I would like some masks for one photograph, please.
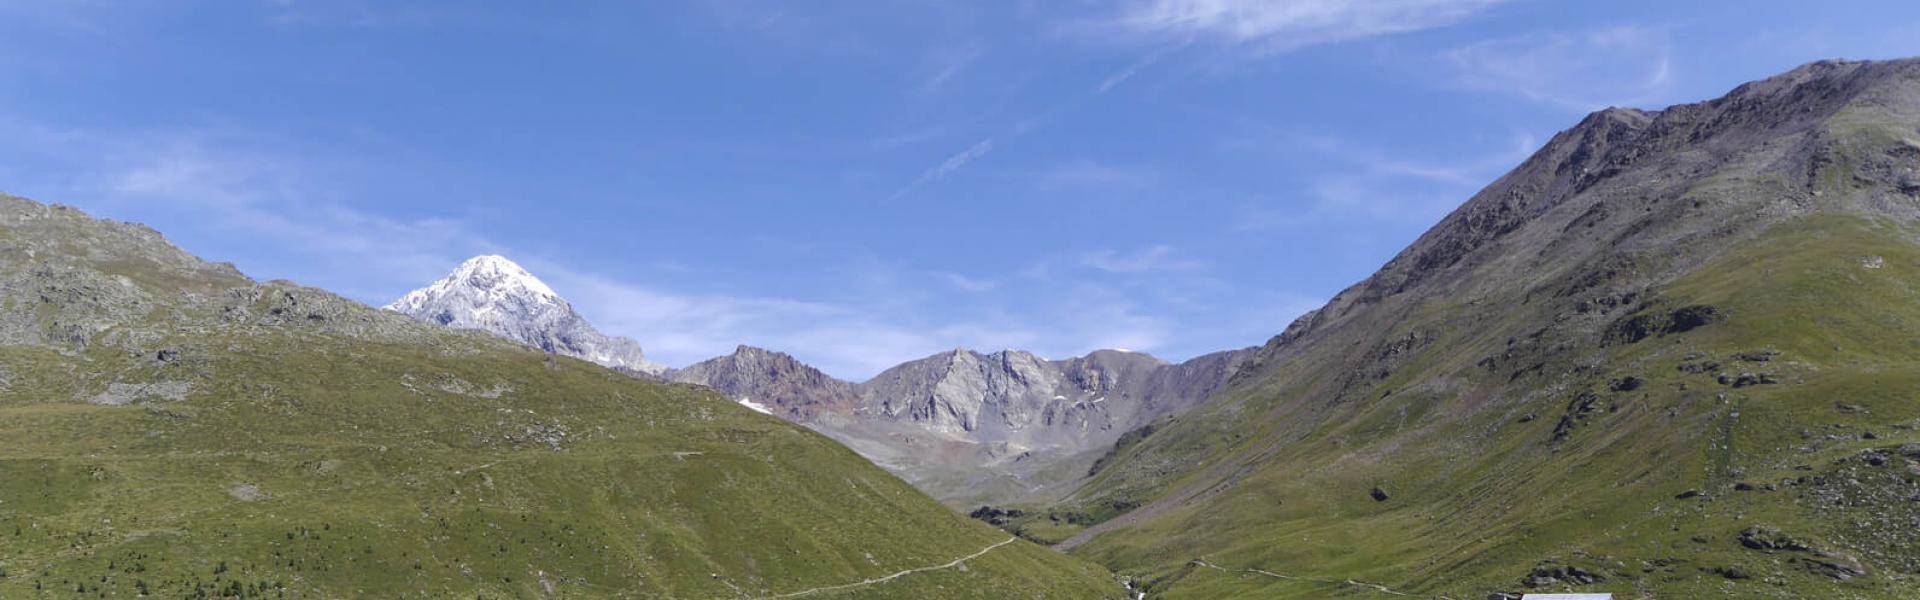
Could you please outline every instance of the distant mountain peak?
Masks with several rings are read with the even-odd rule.
[[[646,359],[639,344],[628,338],[606,335],[593,328],[572,306],[543,281],[510,259],[497,255],[480,255],[463,262],[447,276],[423,288],[411,292],[384,308],[417,318],[457,328],[481,330],[549,352],[579,358],[614,368],[659,375],[665,368]]]
[[[547,285],[518,264],[502,256],[496,255],[480,255],[465,261],[455,270],[454,275],[478,284],[484,284],[496,289],[523,289],[533,293],[558,299],[558,295]]]
[[[457,267],[448,275],[426,287],[413,291],[385,307],[390,310],[413,314],[449,296],[463,296],[488,300],[485,304],[474,307],[483,310],[506,300],[515,299],[532,304],[549,304],[565,306],[566,302],[546,284],[516,263],[500,255],[482,255],[468,259]]]

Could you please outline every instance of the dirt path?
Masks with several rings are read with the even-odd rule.
[[[1284,575],[1254,568],[1238,569],[1230,569],[1202,560],[1195,559],[1191,564],[1228,573],[1242,573],[1255,574],[1280,579],[1301,581],[1339,587],[1354,587],[1368,589],[1382,593],[1396,596],[1418,598],[1424,596],[1397,591],[1383,585],[1349,579],[1337,581]],[[1447,596],[1442,595],[1430,597],[1442,600],[1454,600]]]
[[[1007,539],[988,546],[974,553],[941,565],[916,568],[900,571],[883,577],[866,579],[860,582],[810,589],[778,595],[762,597],[758,600],[770,600],[799,597],[818,593],[838,591],[882,583],[913,573],[941,570],[955,567],[966,561],[977,558],[1003,546],[1016,542],[1019,538],[1011,536]]]
[[[1090,527],[1052,546],[1054,550],[1064,553],[1106,532],[1126,527],[1151,518],[1167,510],[1207,497],[1224,489],[1231,481],[1236,473],[1253,459],[1243,458],[1249,456],[1256,458],[1269,454],[1279,445],[1279,441],[1270,441],[1258,448],[1251,448],[1217,460],[1196,478],[1157,499],[1126,513]]]
[[[1151,518],[1169,509],[1186,503],[1215,487],[1232,469],[1222,469],[1217,464],[1198,481],[1190,484],[1168,495],[1116,517],[1089,527],[1054,545],[1052,549],[1064,553],[1079,545],[1083,544],[1108,531],[1126,527]],[[1216,477],[1215,470],[1224,471]]]

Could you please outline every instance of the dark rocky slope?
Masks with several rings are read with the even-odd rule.
[[[1261,347],[1244,376],[1183,418],[1119,453],[1094,480],[1054,510],[1104,522],[1064,540],[1074,553],[1141,576],[1166,597],[1322,597],[1364,581],[1417,595],[1480,598],[1499,591],[1598,590],[1663,597],[1907,597],[1920,573],[1920,463],[1901,449],[1920,442],[1920,360],[1920,61],[1820,62],[1737,88],[1721,99],[1654,111],[1613,108],[1592,114],[1465,203],[1377,272]],[[1296,577],[1286,580],[1233,569],[1256,569]]]

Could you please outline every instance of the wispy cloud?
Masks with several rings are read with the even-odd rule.
[[[1325,163],[1303,187],[1308,203],[1275,208],[1263,202],[1243,206],[1233,228],[1240,231],[1267,231],[1307,226],[1332,220],[1353,220],[1418,224],[1429,223],[1525,159],[1539,147],[1538,139],[1519,133],[1502,146],[1445,160],[1424,160],[1333,137],[1298,135],[1281,135],[1276,142],[1242,140],[1228,145],[1236,151],[1263,150],[1308,158]]]
[[[1058,30],[1082,33],[1081,37],[1102,39],[1127,38],[1158,47],[1100,80],[1085,96],[1064,99],[1049,109],[1017,119],[1001,137],[1004,142],[1034,131],[1060,114],[1069,113],[1088,100],[1111,93],[1151,67],[1198,40],[1210,40],[1270,53],[1322,44],[1432,28],[1453,24],[1507,0],[1250,0],[1134,0],[1116,12],[1091,20],[1067,20]],[[990,137],[934,166],[891,196],[897,199],[949,175],[991,151],[996,138]],[[940,86],[950,79],[958,66],[935,71],[923,88]]]
[[[325,182],[334,178],[328,166],[266,148],[280,143],[266,136],[213,127],[199,129],[113,132],[40,126],[15,119],[0,119],[0,132],[22,144],[5,156],[19,164],[34,165],[33,174],[6,172],[8,182],[20,192],[107,209],[119,215],[189,221],[207,231],[271,244],[275,251],[231,258],[256,275],[285,263],[272,262],[297,255],[317,266],[309,272],[362,273],[353,286],[335,290],[355,297],[403,281],[417,281],[444,268],[447,262],[494,246],[459,219],[444,216],[404,219],[368,212],[333,199]]]
[[[858,294],[799,299],[738,293],[712,293],[635,282],[624,276],[576,268],[538,248],[517,248],[487,237],[478,223],[454,216],[405,219],[334,200],[347,194],[335,183],[367,165],[334,165],[323,153],[290,151],[288,141],[246,132],[213,129],[145,132],[47,128],[0,119],[0,132],[35,154],[0,150],[0,175],[29,197],[77,204],[110,218],[171,220],[160,225],[177,239],[217,240],[216,251],[188,245],[213,260],[234,260],[255,277],[298,279],[377,305],[440,276],[466,257],[483,252],[511,255],[546,280],[603,331],[636,338],[656,360],[679,366],[725,353],[742,343],[786,350],[836,376],[861,379],[893,364],[955,347],[983,349],[1020,348],[1061,356],[1112,346],[1152,351],[1179,339],[1171,321],[1116,284],[1185,273],[1201,264],[1162,245],[1126,251],[1106,250],[1062,257],[1062,271],[1042,281],[879,266]],[[973,294],[977,301],[954,305],[953,293]],[[953,292],[927,289],[930,282],[941,282]]]
[[[1153,186],[1160,181],[1159,173],[1145,168],[1124,167],[1098,162],[1088,159],[1077,159],[1041,170],[1033,176],[1035,187],[1044,191],[1051,191],[1075,188],[1119,188],[1138,189]]]
[[[1126,252],[1105,249],[1087,253],[1081,257],[1080,264],[1103,272],[1134,274],[1155,271],[1186,271],[1203,268],[1204,262],[1179,256],[1172,246],[1162,244],[1149,246]]]
[[[1162,347],[1173,337],[1173,326],[1167,320],[1146,312],[1126,292],[1107,286],[1092,284],[1074,286],[1070,294],[1073,303],[1084,308],[1078,318],[1083,326],[1092,329],[1083,334],[1089,341],[1089,349],[1105,348],[1147,351]]]
[[[1376,176],[1402,177],[1455,186],[1485,186],[1497,173],[1511,168],[1537,149],[1540,141],[1529,135],[1517,134],[1509,139],[1506,146],[1476,155],[1456,156],[1444,161],[1430,161],[1411,158],[1380,148],[1372,147],[1330,136],[1300,135],[1284,136],[1282,143],[1323,158],[1330,159]]]
[[[1104,79],[1095,89],[1095,94],[1104,94],[1119,86],[1127,80],[1131,78],[1147,65],[1137,63],[1128,66]]]
[[[0,18],[15,24],[29,25],[41,32],[75,36],[96,37],[117,35],[124,26],[140,22],[156,11],[167,8],[149,3],[126,3],[107,0],[71,0],[54,2],[32,1],[0,1]]]
[[[985,47],[976,43],[959,43],[940,47],[933,52],[923,70],[925,77],[916,87],[916,91],[923,94],[939,91],[955,78],[985,55]]]
[[[904,326],[883,321],[865,307],[833,303],[734,295],[677,292],[633,283],[596,273],[577,271],[551,261],[528,259],[529,267],[568,298],[601,329],[631,336],[640,341],[649,354],[670,364],[682,365],[728,352],[739,343],[792,351],[833,373],[851,375],[871,373],[902,358],[939,350],[945,343]]]
[[[930,169],[894,194],[893,198],[899,198],[922,186],[939,180],[962,168],[992,151],[994,147],[994,138],[987,138],[950,157],[938,165]]]
[[[998,282],[986,279],[975,278],[956,273],[942,273],[942,277],[955,288],[967,292],[984,292],[993,290],[999,287]]]
[[[1458,48],[1443,55],[1447,84],[1464,89],[1512,94],[1534,101],[1583,112],[1615,105],[1638,105],[1665,100],[1674,88],[1672,44],[1668,30],[1660,27],[1618,26],[1580,31],[1538,33],[1481,41]]]
[[[945,135],[949,132],[949,127],[942,125],[933,125],[916,129],[889,132],[873,136],[866,140],[866,144],[872,148],[879,150],[890,150],[924,143],[938,139]]]
[[[1282,52],[1309,46],[1435,28],[1458,23],[1506,0],[1141,0],[1130,3],[1108,22],[1111,30],[1154,38],[1185,39],[1209,39],[1262,52]]]
[[[844,13],[851,9],[819,5],[806,6],[777,0],[697,0],[682,4],[692,7],[727,33],[750,36],[756,39],[776,43],[798,52],[817,52],[839,55],[872,55],[884,52],[885,46],[873,39],[873,32],[859,27],[857,19],[848,19]]]
[[[741,343],[788,351],[831,374],[851,379],[862,379],[900,362],[958,347],[987,351],[1009,348],[1023,349],[1057,357],[1104,348],[1122,347],[1143,350],[1160,348],[1176,337],[1170,321],[1145,309],[1132,295],[1109,284],[1070,278],[1056,278],[1046,283],[1058,291],[1020,306],[1016,312],[982,311],[954,307],[946,317],[904,314],[885,300],[812,302],[724,295],[676,294],[593,274],[572,272],[561,266],[535,262],[528,264],[603,329],[630,335],[641,341],[650,354],[671,364],[684,364],[724,353]],[[1003,290],[1000,284],[949,273],[942,275],[952,284],[976,295]]]

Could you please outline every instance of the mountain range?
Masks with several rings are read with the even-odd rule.
[[[1138,352],[1104,350],[1065,360],[1046,360],[1028,352],[1005,350],[987,354],[959,349],[896,365],[861,383],[836,380],[784,354],[743,346],[731,354],[668,373],[671,380],[704,385],[825,433],[933,495],[957,506],[1041,500],[1057,496],[1089,475],[1090,466],[1124,434],[1195,406],[1239,370],[1252,349],[1215,353],[1174,365]]]
[[[959,349],[899,364],[862,383],[838,380],[784,353],[742,345],[731,354],[672,370],[642,359],[637,342],[602,335],[538,278],[505,257],[489,255],[471,258],[441,280],[404,296],[386,308],[420,319],[459,328],[477,329],[539,349],[678,382],[708,386],[751,408],[803,424],[831,436],[940,499],[959,506],[1028,501],[1054,497],[1088,476],[1091,464],[1124,434],[1196,405],[1240,369],[1253,349],[1215,353],[1175,365],[1136,351],[1103,350],[1066,360],[1047,360],[1027,352],[1007,350],[986,354]]]
[[[0,597],[373,598],[719,598],[830,595],[860,597],[1120,597],[1111,573],[960,516],[822,435],[756,412],[701,387],[646,380],[474,331],[441,327],[286,281],[256,282],[229,265],[202,262],[144,226],[95,219],[75,209],[0,195],[0,440]],[[473,273],[519,275],[484,260]],[[513,298],[535,287],[486,288]]]
[[[1459,207],[1377,271],[1287,327],[1263,346],[1169,365],[1142,355],[1105,351],[1057,362],[1020,352],[947,352],[897,366],[864,383],[838,382],[779,354],[749,348],[666,376],[703,385],[826,433],[958,507],[989,502],[972,516],[1134,579],[1140,592],[1167,598],[1307,598],[1369,594],[1510,600],[1532,592],[1607,592],[1634,597],[1908,598],[1920,563],[1920,289],[1920,60],[1820,62],[1738,87],[1719,99],[1656,110],[1610,108],[1590,114]]]
[[[286,281],[262,282],[180,251],[147,227],[94,219],[74,209],[0,197],[0,475],[0,596],[785,597],[1519,598],[1532,593],[1609,592],[1620,598],[1913,598],[1920,563],[1920,60],[1815,62],[1696,104],[1593,112],[1472,197],[1375,272],[1257,346],[1170,364],[1141,353],[1105,350],[1065,360],[959,349],[900,364],[862,383],[837,380],[783,353],[749,347],[675,371],[650,364],[635,344],[601,335],[539,279],[501,257],[480,257],[384,311]]]

